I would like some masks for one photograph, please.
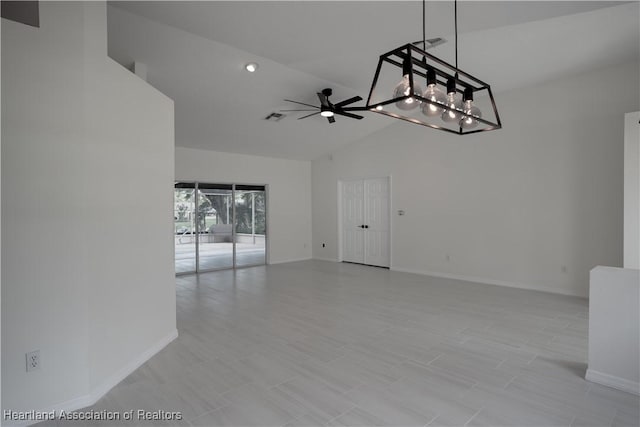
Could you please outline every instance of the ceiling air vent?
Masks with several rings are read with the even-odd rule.
[[[273,112],[264,118],[264,119],[268,121],[276,122],[286,117],[285,114]]]
[[[442,44],[446,43],[447,41],[446,39],[439,37],[424,40],[419,40],[412,43],[412,44],[417,46],[421,46],[425,43],[425,50],[433,48]]]

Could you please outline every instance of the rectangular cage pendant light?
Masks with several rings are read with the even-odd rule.
[[[380,57],[365,109],[420,125],[461,135],[493,130],[501,128],[501,122],[490,86],[477,78],[432,55],[413,44],[407,44],[380,56]]]

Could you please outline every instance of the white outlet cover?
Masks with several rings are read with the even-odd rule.
[[[40,352],[41,351],[38,350],[27,353],[26,354],[26,371],[28,372],[36,370],[39,370],[41,365],[40,360]]]

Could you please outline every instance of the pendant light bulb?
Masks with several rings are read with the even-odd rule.
[[[405,75],[401,81],[395,87],[393,96],[394,98],[403,97],[411,94],[411,90],[409,80],[409,76]],[[411,97],[403,99],[395,103],[398,108],[402,110],[411,110],[417,108],[420,103],[417,99],[412,96]],[[414,81],[414,86],[413,95],[421,96],[422,91],[420,87]]]
[[[447,81],[447,89],[446,104],[451,110],[444,110],[441,117],[443,121],[450,123],[453,122],[459,122],[462,117],[461,111],[462,113],[463,106],[462,102],[459,98],[456,93],[456,87],[454,78]]]
[[[477,118],[481,118],[482,114],[479,108],[473,105],[473,92],[471,88],[466,88],[464,94],[463,101],[464,99],[463,111],[464,109],[464,114],[460,121],[460,126],[464,129],[471,129],[477,126],[478,122]]]
[[[437,81],[435,71],[433,68],[428,68],[427,73],[427,87],[422,96],[426,99],[434,102],[438,104],[446,104],[447,98],[443,91],[437,87]],[[430,117],[441,116],[444,111],[444,109],[438,106],[428,102],[423,102],[421,106],[421,110],[424,115]]]
[[[422,95],[422,89],[416,83],[414,79],[414,87],[413,94],[411,93],[411,89],[409,76],[411,72],[411,65],[410,60],[406,59],[403,63],[403,75],[402,80],[398,83],[394,89],[393,97],[395,98],[404,97],[409,95],[420,96]],[[417,99],[412,96],[411,97],[403,99],[395,103],[396,107],[402,110],[412,110],[418,107],[420,103]]]

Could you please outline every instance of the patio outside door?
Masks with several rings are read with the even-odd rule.
[[[175,274],[185,274],[266,264],[266,187],[262,185],[251,185],[192,183],[176,182],[174,192],[175,251]]]
[[[389,235],[389,178],[375,178],[341,181],[341,199],[342,261],[351,262],[384,267],[390,267]]]
[[[235,260],[236,266],[248,266],[265,264],[266,248],[266,194],[264,186],[241,185],[235,185],[235,243],[236,255]]]
[[[174,228],[175,250],[175,270],[177,274],[196,271],[196,247],[195,224],[196,211],[195,200],[195,185],[192,183],[176,183],[174,190]]]
[[[214,184],[198,183],[198,261],[198,272],[230,268],[234,267],[233,228],[233,186],[229,184]]]

